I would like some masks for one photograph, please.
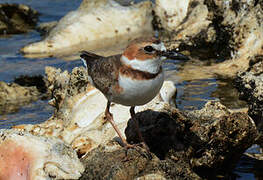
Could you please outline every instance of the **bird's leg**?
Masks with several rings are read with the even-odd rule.
[[[140,140],[143,147],[148,151],[149,151],[149,147],[147,146],[141,133],[139,127],[138,119],[135,117],[135,108],[133,105],[130,109],[130,112],[131,118],[134,122],[135,120],[135,128],[139,137],[139,141]]]
[[[115,120],[114,122],[113,117],[109,110],[110,110],[110,108],[111,102],[109,101],[108,100],[107,105],[105,112],[105,119],[110,122],[112,126],[117,133],[120,138],[121,139],[123,144],[125,145],[123,146],[127,146],[129,145],[125,139],[122,135],[119,129],[115,123]]]
[[[114,121],[113,118],[112,114],[110,112],[110,106],[111,102],[109,101],[108,100],[107,105],[105,112],[105,119],[110,122],[112,126],[117,133],[120,138],[121,139],[123,144],[126,149],[126,158],[125,156],[124,161],[130,160],[128,159],[127,158],[127,151],[129,148],[133,148],[136,149],[136,150],[144,155],[145,155],[145,153],[141,151],[141,150],[138,146],[137,144],[131,144],[127,143],[126,139],[123,137],[120,131]],[[146,148],[147,153],[146,155],[151,158],[151,155],[149,153],[149,149],[147,145],[143,142],[142,145],[145,150]],[[133,113],[135,116],[134,110],[134,106],[133,109]],[[139,127],[137,121],[136,123],[138,127]],[[137,129],[138,133],[139,132],[138,130],[140,129]],[[140,135],[142,139],[143,139],[141,135]],[[131,109],[130,113],[132,111]]]

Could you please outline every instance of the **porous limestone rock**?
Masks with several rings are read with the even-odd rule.
[[[45,137],[34,136],[29,133],[12,130],[0,130],[0,179],[29,179],[36,180],[61,179],[78,179],[81,175],[84,170],[83,166],[79,160],[76,154],[68,144],[67,146],[64,142],[57,138]]]
[[[209,102],[203,109],[187,113],[183,113],[175,108],[170,108],[165,111],[161,112],[149,110],[137,113],[135,118],[139,121],[140,130],[147,145],[149,146],[151,153],[147,153],[143,150],[130,149],[127,151],[123,148],[115,141],[110,141],[100,145],[89,152],[81,160],[86,168],[81,179],[95,179],[99,178],[108,179],[135,179],[141,177],[150,177],[159,177],[163,179],[216,179],[217,174],[227,178],[227,173],[231,172],[240,158],[247,148],[253,144],[257,135],[257,131],[254,123],[247,113],[241,112],[231,111],[218,102]],[[127,139],[130,143],[137,143],[139,139],[135,130],[135,124],[133,119],[129,119],[125,132]]]
[[[57,136],[73,146],[73,148],[77,150],[80,155],[82,155],[101,144],[106,142],[117,136],[110,124],[104,121],[104,112],[107,104],[107,100],[101,92],[88,83],[87,72],[83,67],[73,69],[71,74],[66,71],[61,72],[61,70],[50,67],[46,67],[46,72],[47,73],[46,82],[48,92],[52,97],[49,103],[56,108],[54,115],[47,121],[41,124],[33,125],[20,125],[13,128],[26,130],[36,135]],[[173,99],[176,94],[176,89],[172,81],[165,81],[159,94],[150,102],[143,106],[139,106],[135,108],[136,113],[144,110],[151,109],[158,111],[165,111],[170,108],[170,103],[175,100]],[[114,119],[119,128],[123,133],[127,122],[130,117],[129,108],[118,104],[113,104],[110,111],[113,113]]]
[[[0,114],[5,114],[15,112],[17,111],[23,106],[37,100],[41,98],[43,99],[47,97],[45,96],[46,88],[45,83],[42,76],[41,75],[37,76],[29,76],[23,75],[23,76],[16,77],[12,83],[8,83],[2,82],[0,80]]]
[[[37,11],[33,10],[29,6],[21,4],[10,4],[4,3],[6,4],[0,4],[0,35],[13,34],[23,33],[27,32],[35,27],[37,23],[38,19],[38,15]]]
[[[127,152],[131,154],[132,159],[126,159],[126,163],[120,159],[125,158],[125,149],[118,144],[119,138],[110,124],[104,121],[104,112],[107,100],[101,92],[88,84],[87,71],[82,67],[73,69],[72,73],[64,72],[55,68],[47,67],[47,79],[48,90],[54,99],[49,103],[57,107],[54,115],[47,121],[41,124],[15,126],[22,132],[27,131],[34,135],[55,136],[63,140],[75,149],[85,166],[85,171],[81,179],[90,178],[103,177],[108,178],[129,176],[135,178],[151,174],[156,174],[168,179],[177,178],[196,179],[201,178],[212,179],[219,173],[226,173],[232,170],[240,158],[247,148],[254,144],[258,134],[254,121],[248,116],[246,112],[242,112],[229,110],[218,102],[208,102],[203,109],[183,113],[169,104],[176,90],[172,82],[165,82],[160,94],[149,103],[143,106],[136,107],[136,117],[139,122],[140,130],[145,140],[151,151],[151,156],[143,151],[139,152],[133,149]],[[134,131],[135,125],[129,114],[129,108],[116,104],[111,107],[111,111],[116,122],[122,133],[126,127],[125,132],[128,142],[133,143],[139,142],[137,133]],[[113,142],[114,146],[108,144]]]
[[[258,143],[262,145],[263,145],[263,134],[262,136],[263,128],[263,120],[262,122],[263,116],[263,95],[262,97],[263,91],[263,56],[259,55],[252,58],[250,62],[250,66],[247,70],[247,71],[242,72],[242,71],[238,73],[237,77],[235,79],[235,84],[237,88],[240,93],[240,98],[246,101],[248,105],[248,113],[250,116],[255,122],[259,131],[261,132],[261,136],[258,139]]]
[[[155,10],[154,8],[155,13],[158,17],[163,28],[168,31],[175,31],[181,23],[186,16],[187,14],[189,4],[189,0],[183,0],[185,1],[177,0],[156,0],[155,4]]]
[[[185,10],[188,6],[187,12],[184,18],[179,18],[178,19],[175,12],[174,16],[178,21],[181,19],[180,23],[177,23],[168,27],[169,23],[162,23],[171,21],[172,16],[163,16],[162,14],[158,14],[158,8],[163,8],[161,12],[170,11],[170,7],[163,6],[155,8],[157,18],[156,23],[160,30],[160,38],[167,43],[165,43],[169,50],[178,48],[181,51],[188,51],[192,56],[197,57],[201,61],[195,60],[190,62],[184,66],[178,75],[184,80],[206,78],[213,77],[217,75],[233,78],[238,71],[243,71],[247,69],[250,58],[256,55],[263,53],[263,26],[261,22],[263,15],[263,11],[262,4],[255,0],[247,0],[241,1],[229,0],[225,1],[211,0],[191,0],[189,1],[184,1],[185,5],[184,4]],[[202,61],[206,59],[214,59],[212,62]],[[182,7],[178,6],[178,11]],[[179,24],[174,28],[176,24]],[[172,2],[177,2],[176,0]]]
[[[155,26],[159,27],[160,31],[160,38],[164,41],[166,41],[167,46],[171,49],[175,49],[182,43],[190,45],[194,45],[194,38],[204,32],[208,31],[209,26],[212,22],[209,18],[209,13],[208,9],[203,0],[188,0],[184,1],[174,0],[168,0],[162,1],[157,0],[156,5],[154,10],[155,14]]]
[[[130,149],[126,154],[126,150],[120,146],[118,143],[110,141],[110,142],[99,146],[95,149],[90,152],[84,157],[80,160],[86,167],[85,171],[80,179],[80,180],[91,179],[110,179],[117,180],[121,179],[134,180],[149,180],[156,179],[160,180],[171,179],[201,179],[195,172],[191,170],[190,165],[182,161],[180,162],[176,162],[172,160],[161,160],[153,154],[149,154],[137,151],[134,149]]]
[[[110,55],[119,53],[124,48],[125,48],[128,42],[138,37],[146,36],[150,36],[153,34],[152,23],[152,3],[148,1],[143,2],[129,6],[123,6],[113,0],[102,0],[94,1],[84,0],[78,9],[69,13],[59,21],[57,25],[51,30],[49,34],[44,40],[25,46],[21,50],[28,57],[33,56],[31,57],[58,55],[62,56],[71,55],[82,50],[92,51],[104,55]]]
[[[15,83],[9,83],[1,82],[0,80],[0,114],[3,114],[17,111],[21,106],[22,106],[38,99],[41,93],[39,92],[35,86],[27,87],[20,86],[19,84]]]

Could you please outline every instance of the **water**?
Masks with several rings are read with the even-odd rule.
[[[52,66],[70,71],[76,66],[80,66],[81,62],[78,60],[68,62],[58,58],[47,58],[41,59],[37,58],[29,59],[22,56],[19,52],[20,48],[29,43],[37,41],[41,39],[40,33],[33,30],[27,34],[14,35],[0,38],[0,81],[11,82],[17,77],[21,75],[44,75],[45,66]],[[237,92],[229,81],[215,78],[186,81],[181,81],[174,75],[166,77],[169,79],[174,81],[177,87],[177,94],[176,103],[178,108],[182,110],[186,110],[201,109],[208,100],[218,100],[228,107],[235,108],[244,107],[245,103],[238,100]],[[29,123],[32,124],[40,123],[48,119],[52,114],[54,110],[52,107],[47,104],[47,100],[38,100],[38,101],[28,104],[19,109],[16,110],[9,114],[0,115],[0,128],[9,128],[14,125]],[[1,0],[1,3],[22,3],[30,6],[40,13],[39,23],[58,20],[65,15],[68,11],[75,10],[81,2],[81,0],[75,0],[71,1],[67,0]],[[238,175],[238,179],[255,179],[259,171],[256,170],[254,161],[243,156],[234,173]],[[169,71],[169,75],[173,74],[178,67],[171,63],[167,63],[165,66],[166,71]]]
[[[81,61],[75,61],[67,62],[61,59],[56,58],[32,59],[25,58],[19,53],[19,49],[29,43],[41,40],[40,34],[36,31],[32,30],[31,32],[24,34],[15,35],[3,37],[0,38],[0,81],[8,82],[12,82],[14,78],[22,75],[44,75],[45,70],[45,66],[51,66],[71,71],[75,66],[81,66]],[[47,104],[47,100],[39,100],[30,104],[26,105],[19,109],[15,109],[9,114],[0,115],[0,128],[8,128],[14,125],[23,124],[28,123],[33,124],[42,122],[46,120],[51,116],[54,111],[52,107]],[[1,3],[20,3],[28,5],[40,13],[39,19],[39,23],[58,20],[65,15],[68,11],[75,10],[80,4],[82,0],[67,1],[69,0],[47,0],[43,1],[23,0],[1,0]]]

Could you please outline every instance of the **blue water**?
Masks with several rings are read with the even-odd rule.
[[[71,71],[74,67],[83,65],[79,60],[68,62],[58,58],[47,58],[41,59],[37,58],[29,59],[24,57],[19,53],[19,49],[27,44],[37,41],[41,39],[40,33],[34,30],[25,34],[15,35],[0,38],[0,81],[11,82],[17,77],[21,75],[44,75],[45,66],[52,66],[66,70]],[[188,81],[177,81],[177,79],[173,79],[176,84],[177,90],[177,94],[176,103],[178,108],[186,110],[199,109],[209,100],[220,100],[220,97],[214,93],[219,89],[218,79],[207,79]],[[52,114],[54,110],[52,107],[47,104],[47,100],[38,100],[38,101],[28,104],[10,114],[0,115],[0,128],[9,128],[14,125],[23,124],[27,123],[32,124],[40,123],[48,119]],[[82,0],[1,0],[0,3],[20,3],[28,5],[40,13],[39,23],[58,20],[68,12],[77,8],[80,4]],[[256,177],[253,169],[255,162],[251,160],[242,158],[234,173],[238,175],[238,179],[256,179]],[[167,63],[164,68],[168,71],[176,70],[176,66],[171,63]]]
[[[33,30],[31,32],[24,34],[15,35],[3,37],[0,38],[0,81],[8,82],[12,82],[14,78],[22,75],[44,75],[45,70],[45,66],[51,66],[59,68],[70,71],[75,67],[81,65],[81,61],[74,61],[68,62],[61,59],[55,58],[47,58],[41,59],[37,58],[29,59],[24,57],[19,51],[22,47],[29,43],[41,40],[40,32]],[[28,104],[17,110],[13,111],[9,114],[0,115],[0,128],[8,128],[14,125],[23,124],[28,123],[33,124],[42,122],[48,119],[52,114],[54,110],[52,107],[47,104],[47,100],[38,100],[38,101]],[[39,23],[53,21],[58,20],[62,17],[68,12],[77,8],[80,4],[82,0],[75,0],[71,1],[65,0],[1,0],[0,3],[20,3],[28,5],[40,13],[39,19]]]

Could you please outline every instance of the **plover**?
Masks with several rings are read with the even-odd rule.
[[[135,106],[143,105],[151,101],[158,93],[161,88],[164,81],[164,74],[162,66],[163,62],[167,57],[172,59],[181,60],[187,60],[188,58],[181,54],[175,52],[167,51],[163,43],[156,38],[152,37],[153,38],[145,38],[137,39],[131,42],[120,56],[119,55],[104,57],[88,52],[82,51],[80,56],[86,66],[90,83],[102,92],[108,100],[105,112],[105,119],[109,121],[126,147],[135,147],[127,142],[116,125],[110,112],[110,107],[112,102],[127,106],[131,106],[130,111],[131,118],[136,121],[136,130],[141,141],[145,145],[143,138],[140,132],[138,122],[135,117]]]

